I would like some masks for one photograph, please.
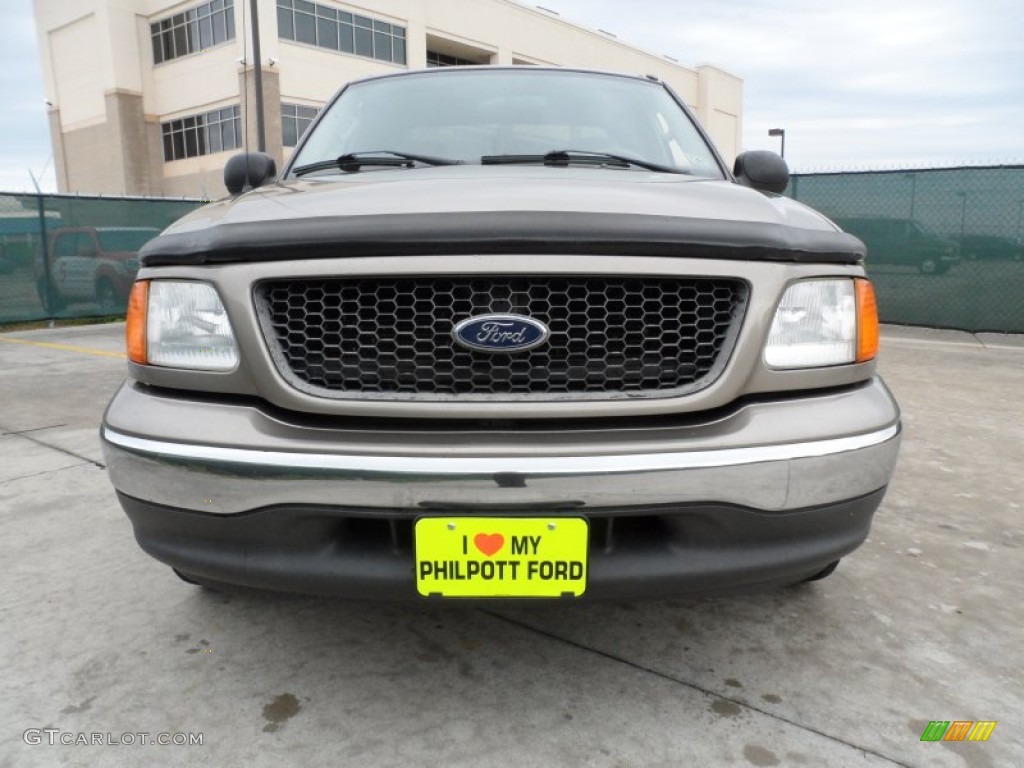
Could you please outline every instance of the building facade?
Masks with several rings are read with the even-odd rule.
[[[213,198],[223,196],[222,167],[231,153],[256,148],[256,95],[251,0],[205,0],[173,3],[162,0],[33,0],[59,191]],[[355,78],[432,66],[497,64],[572,66],[655,75],[665,81],[691,106],[729,162],[739,150],[742,113],[742,80],[712,66],[685,68],[669,58],[638,50],[607,33],[570,23],[553,12],[507,0],[364,0],[358,5],[332,0],[257,0],[266,147],[281,165],[316,114],[342,84]]]

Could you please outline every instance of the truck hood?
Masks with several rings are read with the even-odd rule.
[[[864,245],[812,210],[785,197],[758,192],[729,181],[642,171],[581,168],[465,166],[433,168],[393,169],[281,182],[203,207],[181,219],[139,251],[143,266],[152,266],[338,257],[477,253],[612,254],[855,263],[864,258]]]

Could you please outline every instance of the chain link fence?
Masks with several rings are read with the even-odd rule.
[[[0,324],[56,318],[71,318],[116,315],[125,313],[127,295],[138,268],[137,251],[147,242],[175,220],[201,205],[201,201],[24,194],[0,194]]]
[[[786,194],[828,215],[841,227],[864,241],[868,250],[866,265],[876,287],[883,322],[957,329],[969,331],[1024,332],[1024,241],[1021,234],[1024,211],[1024,165],[874,172],[854,172],[794,175]]]
[[[867,268],[875,283],[883,322],[977,331],[1024,332],[1024,243],[1021,236],[1024,211],[1024,166],[945,169],[795,175],[786,194],[819,210],[865,242],[868,248]],[[202,201],[50,195],[0,194],[0,324],[54,318],[122,315],[129,287],[138,268],[137,250],[169,224],[200,205]]]

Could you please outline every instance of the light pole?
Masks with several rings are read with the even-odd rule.
[[[916,189],[916,181],[917,175],[914,173],[903,173],[904,178],[909,178],[911,182],[910,205],[910,211],[909,218],[914,221],[915,215]]]
[[[258,0],[251,0],[250,10],[251,14],[253,56],[255,64],[255,101],[257,128],[257,143],[258,151],[265,152],[266,148],[264,120],[264,98],[262,78],[262,66],[258,9]]]
[[[770,128],[767,134],[771,137],[780,137],[781,141],[780,156],[784,158],[785,154],[785,129],[779,128]]]
[[[965,231],[965,224],[966,206],[967,192],[963,191],[959,191],[955,193],[961,200],[961,210],[960,233],[961,246]]]

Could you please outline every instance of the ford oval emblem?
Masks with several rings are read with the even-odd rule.
[[[495,314],[471,317],[458,323],[453,330],[454,339],[460,345],[469,349],[488,352],[500,352],[509,353],[532,349],[544,343],[549,335],[549,328],[543,323],[530,317],[508,314]]]

